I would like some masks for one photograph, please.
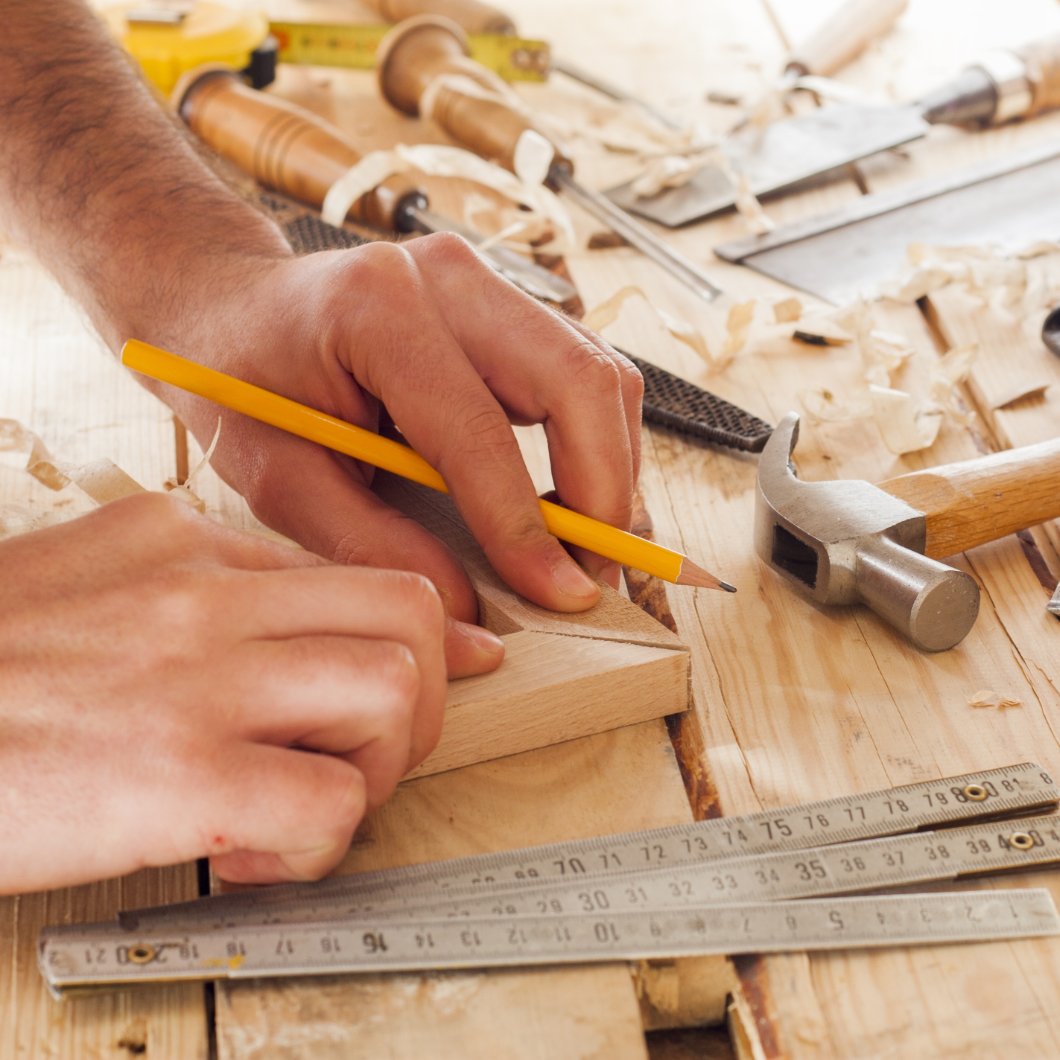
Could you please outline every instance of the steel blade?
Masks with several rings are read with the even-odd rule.
[[[1045,143],[888,192],[866,196],[837,211],[776,228],[769,235],[735,241],[715,248],[715,254],[725,260],[744,265],[836,304],[844,304],[861,294],[874,297],[881,281],[896,273],[905,263],[908,244],[916,241],[934,245],[992,245],[1011,252],[1036,241],[1060,238],[1060,139],[1053,138]]]
[[[862,158],[925,136],[930,127],[913,105],[888,107],[850,105],[823,108],[810,115],[774,122],[763,130],[748,128],[722,146],[735,172],[746,174],[751,191],[757,196],[767,196],[807,180],[834,171]],[[735,205],[735,188],[729,176],[717,166],[704,166],[686,184],[646,198],[636,195],[630,182],[605,192],[621,208],[670,227],[679,227]]]

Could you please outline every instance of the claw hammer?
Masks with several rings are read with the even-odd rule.
[[[903,475],[875,485],[861,480],[805,482],[797,478],[790,459],[798,439],[799,416],[789,412],[775,429],[760,458],[756,491],[755,548],[762,562],[815,602],[826,605],[864,603],[924,650],[941,652],[958,644],[972,628],[979,610],[979,587],[974,578],[937,560],[1060,516],[1060,439]]]

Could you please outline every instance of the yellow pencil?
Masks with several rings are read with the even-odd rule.
[[[122,350],[122,364],[138,372],[188,391],[243,414],[434,489],[449,493],[442,476],[411,448],[258,387],[137,340],[129,340]],[[736,592],[735,588],[697,566],[681,554],[545,500],[539,501],[548,531],[557,538],[673,583]]]

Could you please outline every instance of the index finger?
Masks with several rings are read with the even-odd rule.
[[[581,611],[598,600],[599,589],[547,531],[534,489],[506,412],[453,337],[433,298],[425,295],[423,276],[407,252],[392,248],[385,286],[386,311],[374,314],[358,311],[359,326],[346,329],[350,346],[340,353],[355,376],[385,404],[395,423],[416,450],[442,474],[465,521],[502,577],[520,593],[557,611]],[[492,272],[477,267],[466,274],[462,299],[476,312],[482,312],[481,283],[493,284]],[[458,258],[475,255],[460,240]],[[374,329],[364,324],[375,318],[382,322]]]

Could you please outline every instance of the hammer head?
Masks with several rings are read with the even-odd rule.
[[[954,646],[968,633],[978,613],[979,591],[976,582],[968,575],[925,557],[926,521],[924,514],[866,481],[850,480],[806,483],[798,479],[789,460],[798,438],[799,416],[789,412],[774,431],[760,458],[756,497],[755,548],[761,560],[800,591],[822,605],[866,603],[922,648],[936,652]]]

